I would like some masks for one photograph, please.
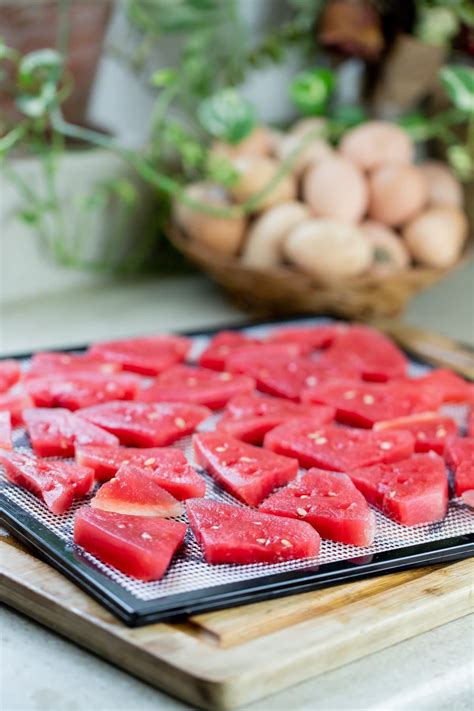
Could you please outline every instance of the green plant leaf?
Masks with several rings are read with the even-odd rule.
[[[441,81],[450,99],[456,107],[470,114],[474,112],[474,69],[470,67],[459,65],[453,65],[451,66],[443,67],[440,72]]]
[[[342,127],[349,129],[367,120],[368,116],[367,112],[361,106],[348,105],[339,107],[332,113],[331,119]]]
[[[199,120],[206,131],[216,138],[222,139],[230,143],[238,143],[250,133],[256,124],[256,116],[254,108],[251,103],[232,89],[226,89],[205,99],[200,105],[198,109]]]
[[[159,88],[163,88],[175,83],[177,79],[177,75],[176,71],[170,68],[154,71],[150,78],[150,84],[155,87]]]
[[[403,128],[412,138],[416,142],[425,141],[433,137],[436,133],[436,129],[431,122],[431,121],[420,114],[410,114],[399,118],[397,122],[401,128]]]
[[[20,62],[18,69],[18,81],[21,87],[28,89],[36,85],[37,82],[46,82],[56,83],[59,81],[63,68],[64,63],[62,55],[54,49],[43,49],[26,54]]]
[[[473,178],[474,170],[474,160],[466,146],[459,144],[448,147],[447,154],[448,160],[455,173],[463,181],[468,181]]]
[[[21,94],[17,97],[16,102],[17,107],[22,113],[31,118],[38,118],[45,115],[50,108],[55,105],[57,97],[57,85],[50,82],[46,82],[41,86],[38,94]]]
[[[309,115],[317,115],[323,113],[327,106],[328,101],[334,89],[335,81],[333,71],[326,69],[320,68],[302,72],[296,75],[290,85],[290,98],[298,109],[303,113]]]

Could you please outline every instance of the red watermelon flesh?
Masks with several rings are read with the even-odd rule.
[[[88,354],[84,354],[55,352],[39,352],[32,356],[26,378],[29,379],[47,375],[58,374],[71,375],[69,374],[81,372],[110,374],[121,370],[120,364],[116,363],[108,363],[100,359],[92,357]]]
[[[420,391],[411,384],[393,383],[365,383],[358,381],[331,379],[303,392],[301,397],[304,402],[322,403],[334,407],[336,411],[336,418],[340,423],[358,427],[372,428],[378,421],[393,419],[406,416],[416,412],[425,412],[436,409],[441,403],[435,391]]]
[[[462,497],[461,497],[464,503],[468,505],[469,507],[474,509],[474,489],[470,489],[463,492]]]
[[[260,507],[261,512],[303,520],[313,526],[323,538],[361,547],[371,545],[374,539],[376,526],[375,517],[364,498],[356,488],[349,477],[343,473],[333,472],[312,468],[301,477],[267,498]]]
[[[380,433],[366,430],[359,430],[328,425],[322,427],[310,419],[301,418],[279,426],[265,436],[264,446],[274,452],[289,457],[295,457],[303,467],[318,467],[326,470],[347,472],[356,467],[368,466],[376,463],[397,461],[410,456],[414,449],[414,441],[410,432],[398,431]]]
[[[474,460],[474,437],[466,437],[450,436],[446,439],[445,446],[445,452],[444,454],[447,465],[455,471],[464,460]]]
[[[210,416],[210,410],[202,406],[178,403],[150,403],[117,401],[94,406],[77,411],[78,416],[116,435],[122,444],[129,446],[142,447],[153,447],[166,446],[183,437],[192,433],[201,422]]]
[[[40,456],[49,457],[57,456],[62,457],[74,457],[75,446],[88,445],[118,446],[119,442],[115,436],[88,422],[65,409],[36,408],[24,410],[24,420],[31,443],[34,452]]]
[[[324,349],[330,346],[340,334],[344,332],[347,327],[343,324],[329,324],[331,325],[311,326],[294,326],[279,328],[272,331],[267,338],[267,342],[272,343],[300,343],[308,347],[312,350]]]
[[[184,360],[191,346],[191,340],[183,337],[163,335],[159,336],[127,339],[97,343],[91,346],[88,351],[91,356],[108,362],[120,364],[123,369],[146,375],[156,375],[175,364]]]
[[[310,525],[304,522],[266,514],[250,509],[206,499],[195,499],[185,502],[190,526],[203,551],[206,561],[210,564],[227,564],[277,563],[287,560],[303,558],[311,558],[317,556],[320,548],[320,536]]]
[[[366,326],[350,326],[337,337],[333,344],[321,357],[321,364],[335,368],[350,368],[356,371],[364,380],[383,382],[393,378],[400,378],[406,375],[408,366],[407,359],[400,349],[388,338],[381,333]]]
[[[433,369],[430,373],[410,381],[418,386],[417,387],[425,389],[432,389],[439,395],[441,402],[450,403],[474,403],[474,388],[473,384],[469,383],[449,369],[445,368]]]
[[[230,400],[222,417],[217,426],[218,431],[224,431],[236,438],[252,444],[261,444],[266,433],[280,424],[291,418],[298,417],[311,417],[319,420],[322,425],[334,420],[335,409],[322,405],[312,405],[296,403],[284,399],[255,394],[237,396]]]
[[[125,515],[84,506],[76,513],[74,525],[74,542],[105,563],[116,568],[125,574],[144,581],[158,580],[163,577],[177,549],[182,545],[186,532],[186,525],[180,522],[163,518]]]
[[[149,402],[186,402],[203,405],[215,410],[223,408],[232,396],[253,392],[256,382],[248,376],[224,372],[217,372],[213,370],[201,368],[195,368],[183,365],[179,365],[171,368],[164,373],[148,388],[142,390],[136,398],[142,401]]]
[[[256,339],[250,338],[237,331],[222,331],[213,337],[207,347],[200,356],[198,362],[201,367],[219,371],[225,370],[225,362],[230,353],[237,349],[247,345],[255,345],[260,342]]]
[[[474,456],[463,460],[458,466],[455,472],[454,476],[455,492],[456,496],[463,496],[467,492],[474,490]]]
[[[204,480],[188,463],[184,454],[181,450],[174,448],[138,448],[85,446],[76,448],[76,461],[83,466],[87,466],[93,469],[97,480],[102,481],[111,479],[122,465],[126,464],[135,465],[145,470],[148,475],[153,478],[155,482],[177,499],[182,500],[188,498],[204,496],[206,488]]]
[[[437,454],[416,454],[410,458],[399,462],[388,464],[380,464],[366,468],[350,470],[350,475],[354,483],[369,502],[378,508],[390,518],[403,525],[410,526],[442,520],[446,514],[448,503],[448,477],[444,462]]]
[[[298,469],[296,460],[274,454],[249,444],[244,443],[225,434],[216,432],[206,432],[194,436],[193,441],[194,448],[199,464],[208,471],[221,486],[234,496],[250,506],[256,506],[275,488],[287,483],[296,476]]]
[[[74,499],[84,496],[90,491],[93,485],[93,471],[88,468],[65,462],[44,460],[33,455],[16,451],[7,453],[0,453],[0,463],[4,465],[7,478],[13,483],[32,492],[36,496],[42,499],[51,512],[57,514],[65,513],[72,504]]]
[[[454,419],[447,416],[442,416],[435,412],[426,412],[384,421],[380,421],[374,424],[374,431],[403,430],[410,431],[413,435],[415,439],[415,452],[423,453],[431,450],[441,455],[443,455],[446,437],[457,434],[458,428],[457,424]]]
[[[21,371],[19,363],[12,359],[0,360],[0,394],[6,391],[20,379]]]
[[[116,374],[109,374],[93,372],[83,373],[74,373],[44,376],[28,380],[26,387],[36,406],[41,407],[62,407],[73,411],[96,404],[113,400],[133,400],[136,394],[141,379],[131,374],[120,373]]]
[[[124,464],[119,469],[114,478],[102,485],[90,503],[92,508],[97,508],[102,510],[125,514],[145,516],[161,516],[170,517],[180,515],[183,511],[182,507],[172,495],[160,486],[146,470],[132,464]]]
[[[467,435],[474,438],[474,407],[470,412],[468,417],[467,430]]]
[[[7,411],[10,413],[12,426],[16,426],[22,424],[23,420],[23,412],[25,409],[33,407],[33,402],[30,397],[26,393],[18,391],[11,391],[0,394],[0,411]]]
[[[11,416],[8,411],[0,411],[0,449],[6,449],[11,450],[13,446],[12,443],[12,435]]]
[[[246,353],[240,351],[231,356],[228,360],[229,369],[236,372],[246,373],[255,379],[258,389],[264,393],[294,401],[299,401],[301,392],[306,388],[314,386],[328,377],[334,376],[334,368],[329,369],[322,367],[319,363],[304,357],[297,356],[289,357],[283,354],[273,356],[268,359],[263,353],[261,358],[256,352],[254,357],[249,358]],[[351,377],[355,374],[344,370],[340,373],[342,377]]]

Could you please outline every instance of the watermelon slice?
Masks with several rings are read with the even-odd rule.
[[[434,389],[438,394],[442,402],[447,403],[474,403],[474,388],[473,384],[469,383],[449,369],[445,368],[431,370],[428,374],[410,381],[416,383],[417,387],[425,389]]]
[[[300,478],[269,497],[260,507],[260,510],[271,514],[304,520],[316,529],[323,538],[361,547],[371,545],[374,539],[376,526],[375,517],[364,498],[346,474],[315,469],[310,469]]]
[[[322,426],[310,419],[301,418],[279,426],[265,436],[264,445],[269,450],[288,457],[296,457],[303,467],[316,467],[333,471],[349,472],[355,467],[369,466],[376,463],[397,461],[410,456],[414,449],[414,441],[410,432],[398,431],[380,433],[366,430],[359,430],[332,426],[330,425]]]
[[[32,356],[26,378],[34,378],[54,374],[56,375],[61,374],[68,375],[72,373],[82,372],[99,373],[113,373],[122,369],[119,363],[107,363],[100,359],[92,357],[88,354],[67,353],[57,352],[39,352]]]
[[[255,394],[237,396],[230,400],[222,417],[217,426],[217,430],[229,433],[233,437],[252,444],[261,444],[266,433],[280,424],[291,418],[298,417],[311,417],[323,424],[331,422],[334,418],[335,413],[334,409],[323,405],[312,405],[296,403],[284,399]]]
[[[464,498],[464,494],[474,489],[474,456],[463,460],[456,469],[454,476],[455,494]]]
[[[61,514],[66,512],[75,499],[86,495],[92,489],[94,477],[92,469],[75,464],[58,461],[47,461],[30,454],[15,451],[0,453],[0,462],[4,467],[7,478],[13,483],[32,492],[36,496],[43,500],[50,511],[55,514]]]
[[[119,440],[113,435],[88,422],[65,409],[56,408],[56,409],[39,408],[25,410],[23,414],[26,427],[34,452],[40,456],[51,457],[55,456],[62,457],[74,457],[75,446],[90,445],[118,446]]]
[[[186,532],[186,525],[180,522],[157,517],[146,517],[120,514],[84,506],[76,514],[74,524],[74,542],[106,564],[116,568],[125,574],[144,581],[158,580],[162,578],[168,567],[174,554],[183,542]]]
[[[200,355],[198,362],[201,367],[221,371],[225,370],[225,362],[230,353],[243,346],[250,345],[255,345],[260,342],[256,339],[250,338],[237,331],[221,331],[212,338],[208,346]]]
[[[0,449],[6,449],[11,450],[13,446],[12,443],[12,433],[11,416],[8,411],[0,411]]]
[[[0,360],[0,394],[6,391],[20,379],[21,371],[19,363],[12,359]]]
[[[267,342],[272,343],[301,343],[313,350],[325,349],[332,345],[338,336],[345,331],[347,327],[343,324],[329,324],[331,325],[311,326],[293,326],[278,328],[272,331],[267,338]]]
[[[206,561],[210,564],[219,564],[234,563],[246,565],[256,563],[277,563],[287,560],[306,558],[312,558],[318,555],[320,544],[319,534],[307,523],[270,515],[241,507],[206,499],[195,499],[185,502],[190,526],[203,551]]]
[[[18,391],[10,391],[5,393],[0,393],[0,411],[7,411],[10,413],[12,426],[16,426],[23,423],[23,412],[25,409],[33,407],[33,402],[30,397],[26,393]]]
[[[329,370],[318,363],[305,357],[296,356],[290,357],[285,353],[266,358],[263,349],[249,358],[245,351],[237,351],[229,357],[227,365],[230,371],[245,373],[254,378],[258,389],[264,393],[294,401],[299,401],[301,392],[306,388],[312,387],[329,376],[334,376],[334,370],[332,366]],[[354,372],[344,370],[341,375],[352,378]]]
[[[94,424],[115,435],[125,445],[140,447],[149,447],[166,446],[183,437],[192,433],[201,422],[209,417],[211,411],[201,406],[177,403],[171,404],[153,404],[149,403],[117,401],[94,406],[76,411],[77,415],[82,419]]]
[[[375,423],[373,429],[381,432],[391,430],[406,430],[411,432],[415,439],[415,452],[427,452],[431,450],[441,455],[443,455],[446,437],[452,435],[456,435],[458,430],[457,424],[454,419],[447,416],[442,416],[435,412],[421,413]]]
[[[468,417],[467,428],[467,435],[474,438],[474,408],[472,408],[470,412]]]
[[[218,372],[209,369],[195,368],[183,365],[178,365],[171,368],[161,375],[154,384],[140,392],[136,399],[147,402],[186,402],[203,405],[215,410],[223,408],[232,396],[252,392],[255,387],[255,381],[247,375],[238,375],[226,372]]]
[[[49,375],[28,380],[25,387],[37,407],[62,407],[72,411],[103,402],[114,400],[133,400],[137,392],[140,379],[132,374],[109,374],[93,372]]]
[[[143,516],[162,516],[169,517],[181,515],[183,510],[178,501],[168,492],[160,486],[144,469],[132,464],[123,464],[113,478],[102,486],[90,502],[91,507],[106,511],[110,511],[118,513]]]
[[[175,364],[184,360],[192,344],[191,340],[183,337],[165,335],[128,339],[97,343],[90,347],[88,352],[91,356],[108,362],[120,364],[123,369],[146,375],[156,375]]]
[[[251,506],[256,506],[276,487],[287,483],[296,476],[298,469],[296,460],[274,454],[257,447],[242,442],[227,435],[216,432],[206,432],[194,436],[193,441],[194,448],[199,464],[209,472],[219,484],[239,500]]]
[[[127,464],[135,465],[145,470],[148,475],[158,484],[178,500],[204,496],[206,488],[204,480],[188,463],[184,454],[181,450],[174,448],[136,448],[83,446],[76,448],[76,463],[93,468],[97,480],[102,481],[111,479],[122,465]]]
[[[474,460],[474,437],[465,437],[451,436],[446,439],[445,446],[445,458],[447,465],[455,471],[464,460]]]
[[[341,423],[357,427],[372,428],[376,422],[383,420],[390,420],[408,415],[417,412],[425,412],[436,409],[441,404],[438,395],[432,390],[419,390],[411,384],[399,383],[367,383],[351,380],[341,380],[331,379],[302,392],[301,399],[305,402],[321,403],[336,408],[336,419]]]
[[[355,468],[349,472],[355,485],[370,503],[378,508],[389,517],[403,525],[410,526],[438,521],[445,517],[448,504],[448,479],[445,464],[437,454],[416,454],[410,458],[396,463],[382,464],[360,469]]]
[[[359,325],[350,327],[338,335],[333,344],[321,357],[321,364],[335,368],[352,368],[365,380],[383,382],[393,378],[401,378],[407,374],[408,361],[402,352],[391,340],[381,333],[366,326]]]

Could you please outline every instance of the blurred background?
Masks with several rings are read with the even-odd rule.
[[[0,1],[0,241],[3,350],[12,351],[24,345],[62,345],[96,337],[163,327],[199,326],[252,316],[328,313],[360,319],[403,315],[416,295],[415,321],[473,341],[473,273],[469,258],[473,219],[474,121],[474,6],[469,0],[55,0]]]

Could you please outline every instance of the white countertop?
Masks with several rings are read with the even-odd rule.
[[[41,348],[79,345],[95,339],[177,329],[196,329],[241,322],[246,316],[227,302],[205,277],[194,276],[156,280],[130,281],[125,284],[110,282],[0,307],[0,353],[5,354],[23,352]],[[473,656],[473,617],[459,620],[319,677],[248,707],[254,711],[307,711],[337,709],[436,711],[450,708],[459,711],[471,709],[474,703]],[[117,711],[176,710],[189,708],[69,643],[17,613],[5,609],[2,614],[1,694],[0,705],[4,711]],[[473,262],[436,287],[416,298],[405,317],[412,324],[438,331],[469,343],[474,343],[474,266]]]

